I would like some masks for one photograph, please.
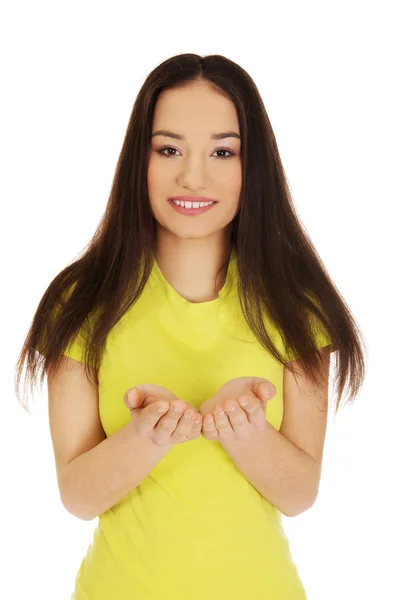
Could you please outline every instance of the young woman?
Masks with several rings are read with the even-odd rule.
[[[359,329],[296,215],[271,125],[255,83],[241,67],[225,57],[184,54],[167,59],[149,74],[133,107],[104,218],[84,254],[55,277],[41,299],[18,361],[17,389],[25,359],[28,379],[35,380],[39,366],[48,379],[49,419],[61,497],[66,510],[82,519],[100,518],[92,542],[77,574],[72,600],[117,600],[250,599],[299,600],[307,597],[281,522],[281,515],[295,516],[312,507],[318,494],[328,410],[330,352],[336,352],[337,413],[347,380],[353,401],[364,379],[364,360]]]

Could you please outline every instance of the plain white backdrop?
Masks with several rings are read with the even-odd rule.
[[[114,171],[135,97],[149,72],[167,57],[185,52],[225,55],[246,69],[257,85],[269,115],[298,212],[330,274],[360,326],[368,344],[366,381],[354,404],[341,409],[334,422],[332,396],[319,496],[313,508],[295,518],[283,518],[291,549],[310,600],[400,598],[399,569],[399,399],[398,373],[399,307],[399,112],[398,69],[400,50],[395,2],[301,2],[189,3],[81,2],[10,2],[0,7],[1,93],[0,101],[2,314],[1,377],[1,484],[2,596],[8,600],[27,598],[70,600],[76,574],[98,521],[84,522],[67,513],[60,501],[48,421],[46,384],[29,399],[32,416],[21,408],[14,392],[14,366],[39,301],[52,279],[81,252],[92,236],[105,209]]]

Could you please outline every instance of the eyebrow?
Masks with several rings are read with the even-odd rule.
[[[180,140],[185,140],[185,137],[176,133],[166,130],[158,130],[152,134],[152,138],[156,136],[163,136],[172,138]],[[217,140],[232,137],[236,138],[240,140],[240,135],[232,131],[225,132],[212,134],[210,136],[210,140]]]

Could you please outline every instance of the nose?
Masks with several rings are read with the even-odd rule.
[[[203,162],[200,160],[187,160],[181,162],[181,170],[179,176],[180,180],[180,184],[185,187],[195,190],[199,190],[198,195],[203,195],[200,190],[204,190],[207,186],[205,184],[207,177],[207,172]]]

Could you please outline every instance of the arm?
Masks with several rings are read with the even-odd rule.
[[[234,440],[220,442],[221,444],[237,467],[251,484],[270,502],[274,505],[286,516],[296,516],[311,507],[317,495],[318,475],[317,463],[311,456],[293,444],[278,431],[268,422],[266,429],[259,431],[256,441],[251,443]]]
[[[63,504],[70,513],[84,520],[91,520],[114,505],[130,492],[135,489],[169,451],[172,445],[158,446],[150,439],[142,438],[135,433],[132,421],[90,450],[76,457],[64,468],[61,489],[65,490],[62,499]]]

